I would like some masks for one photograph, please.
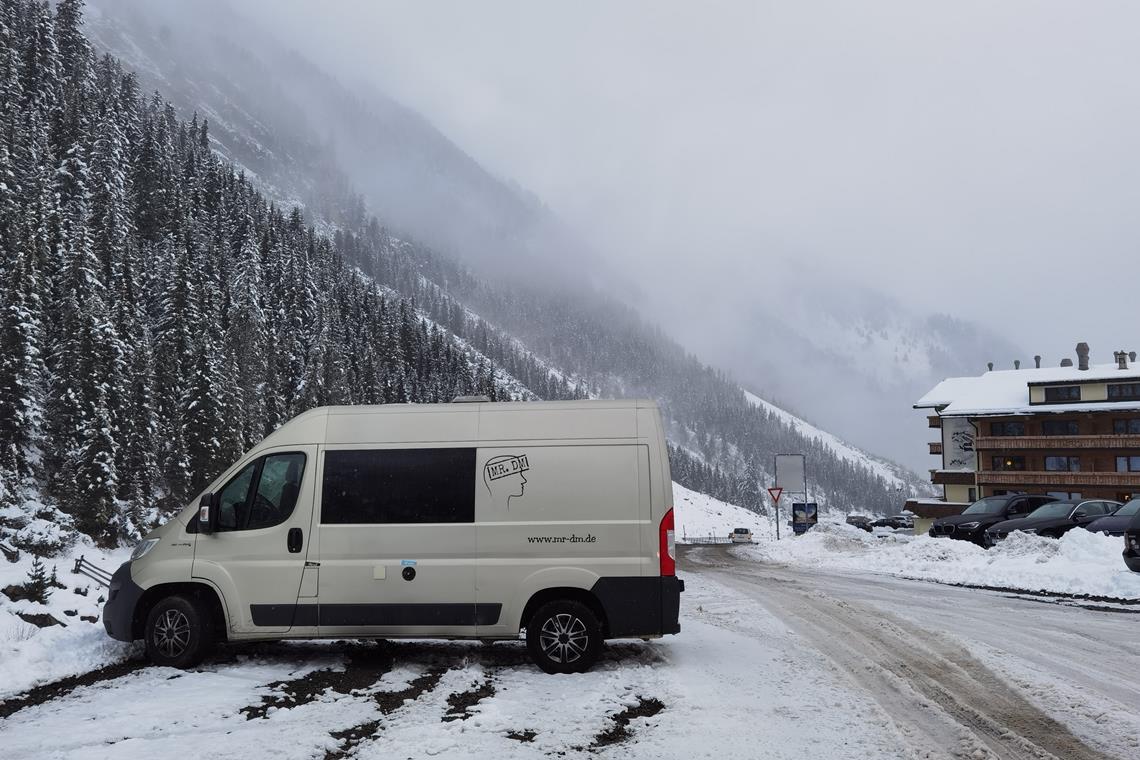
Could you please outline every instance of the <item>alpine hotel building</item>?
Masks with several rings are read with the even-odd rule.
[[[1077,345],[1077,364],[1065,358],[1058,368],[1041,368],[1038,356],[1035,369],[991,370],[977,377],[950,378],[940,383],[913,406],[929,411],[929,427],[941,431],[941,440],[929,444],[931,454],[941,457],[941,466],[931,471],[931,482],[943,487],[943,509],[956,513],[979,498],[1011,492],[1045,493],[1064,498],[1105,498],[1123,502],[1140,493],[1140,376],[1135,353],[1115,352],[1113,364],[1090,366],[1087,343]],[[935,504],[928,502],[912,505],[928,512]]]

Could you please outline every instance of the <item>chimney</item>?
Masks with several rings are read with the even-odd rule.
[[[1014,360],[1014,369],[1019,371],[1021,363],[1020,360]]]
[[[1060,367],[1072,367],[1073,363],[1072,359],[1068,358],[1063,358],[1060,363]]]
[[[1123,370],[1128,370],[1128,355],[1124,350],[1120,351],[1114,352],[1114,359],[1116,362],[1118,369]]]
[[[1083,342],[1077,344],[1076,348],[1076,352],[1078,359],[1078,369],[1082,371],[1087,371],[1089,368],[1089,347],[1087,343]]]
[[[987,366],[988,371],[992,371],[994,366],[993,362],[989,362],[988,361]]]
[[[1038,370],[1039,369],[1041,368],[1041,364],[1042,358],[1039,354],[1034,356],[1035,366]]]

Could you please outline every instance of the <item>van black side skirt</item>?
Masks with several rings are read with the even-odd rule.
[[[250,605],[250,612],[254,625],[270,627],[305,626],[487,626],[498,623],[502,604],[477,604],[447,603],[443,604],[320,604]]]

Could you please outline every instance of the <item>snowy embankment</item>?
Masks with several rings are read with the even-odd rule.
[[[0,593],[0,700],[38,684],[81,673],[121,660],[130,648],[107,637],[100,614],[107,589],[86,577],[71,573],[76,558],[82,555],[104,570],[113,571],[129,556],[130,548],[106,552],[97,549],[85,537],[59,556],[42,560],[49,577],[54,567],[58,585],[43,604],[24,599],[13,601],[7,593]],[[21,552],[17,562],[8,562],[0,557],[0,591],[25,586],[34,560],[28,552]]]
[[[769,518],[746,509],[688,489],[674,482],[673,486],[676,541],[682,543],[693,538],[726,537],[736,528],[749,528],[755,540],[774,535],[774,529]]]
[[[904,535],[876,536],[841,523],[824,522],[802,537],[740,548],[741,555],[762,561],[835,570],[870,572],[942,583],[1005,588],[1026,591],[1140,601],[1140,574],[1128,571],[1121,558],[1122,540],[1078,529],[1057,540],[1017,532],[989,551],[967,541]]]

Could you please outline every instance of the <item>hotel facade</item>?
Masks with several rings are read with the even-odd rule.
[[[1113,364],[1090,365],[1087,344],[1077,346],[1077,362],[1066,358],[1059,367],[1041,368],[1039,356],[1033,369],[991,370],[979,376],[945,379],[913,406],[927,411],[929,427],[940,432],[939,440],[929,443],[930,453],[939,458],[940,466],[931,470],[931,482],[943,488],[943,512],[956,512],[979,498],[1013,492],[1040,493],[1065,498],[1108,499],[1123,502],[1140,493],[1140,376],[1135,353],[1115,352]],[[921,513],[937,507],[936,503],[907,504]]]

